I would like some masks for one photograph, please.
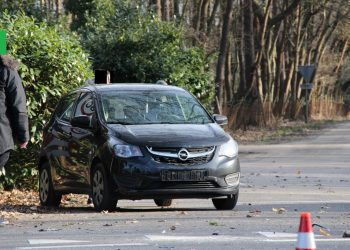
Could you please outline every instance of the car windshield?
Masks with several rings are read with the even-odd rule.
[[[106,122],[110,124],[184,124],[199,124],[212,123],[211,119],[207,113],[193,96],[185,92],[179,91],[129,91],[107,92],[102,92],[101,97],[102,95],[103,114]]]

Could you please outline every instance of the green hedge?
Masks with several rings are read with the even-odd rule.
[[[53,27],[41,22],[37,22],[34,18],[20,14],[16,15],[0,14],[0,29],[4,29],[7,31],[8,45],[8,53],[21,62],[21,66],[19,72],[23,82],[24,87],[26,91],[28,112],[30,121],[31,144],[27,151],[17,151],[12,153],[12,158],[8,165],[14,171],[5,182],[11,186],[16,185],[23,188],[27,184],[32,187],[32,184],[27,181],[36,181],[36,178],[28,178],[37,174],[35,170],[39,145],[42,139],[41,136],[42,131],[61,95],[83,84],[87,78],[92,77],[91,66],[89,62],[87,53],[83,50],[77,37],[57,26]]]

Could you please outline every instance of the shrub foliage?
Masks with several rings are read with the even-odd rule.
[[[151,13],[138,7],[125,0],[108,0],[98,1],[94,0],[95,10],[89,13],[86,17],[87,22],[80,32],[83,38],[82,41],[85,46],[90,52],[93,58],[94,67],[99,68],[108,69],[116,72],[114,79],[115,82],[154,82],[160,79],[166,80],[170,84],[184,87],[200,98],[203,103],[208,104],[213,100],[214,92],[214,87],[212,81],[212,75],[207,71],[208,63],[205,58],[203,49],[197,48],[186,48],[183,29],[176,24],[171,22],[164,22],[160,20]]]
[[[26,152],[22,151],[13,152],[14,155],[8,165],[17,174],[11,175],[8,179],[8,183],[14,183],[18,184],[23,182],[18,180],[14,182],[13,178],[21,178],[30,174],[37,174],[30,168],[35,168],[38,145],[41,141],[41,132],[45,124],[48,120],[60,96],[70,90],[78,86],[83,84],[85,80],[92,76],[91,67],[87,55],[82,48],[77,37],[64,31],[58,27],[50,26],[44,23],[39,23],[33,18],[20,14],[14,16],[12,15],[3,14],[0,18],[0,29],[5,29],[7,32],[8,46],[8,53],[21,62],[21,66],[19,72],[26,92],[27,100],[27,105],[30,123],[31,144]],[[28,171],[22,168],[29,168]]]

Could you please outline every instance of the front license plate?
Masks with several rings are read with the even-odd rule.
[[[163,170],[161,173],[161,180],[164,181],[204,181],[208,175],[208,172],[205,170],[183,170],[185,171],[177,170]]]

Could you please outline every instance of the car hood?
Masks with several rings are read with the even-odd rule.
[[[224,131],[220,126],[215,123],[209,124],[164,124],[130,125],[120,125],[118,124],[108,125],[114,136],[130,144],[142,146],[165,147],[188,147],[209,146],[220,145],[228,141],[230,137]]]

